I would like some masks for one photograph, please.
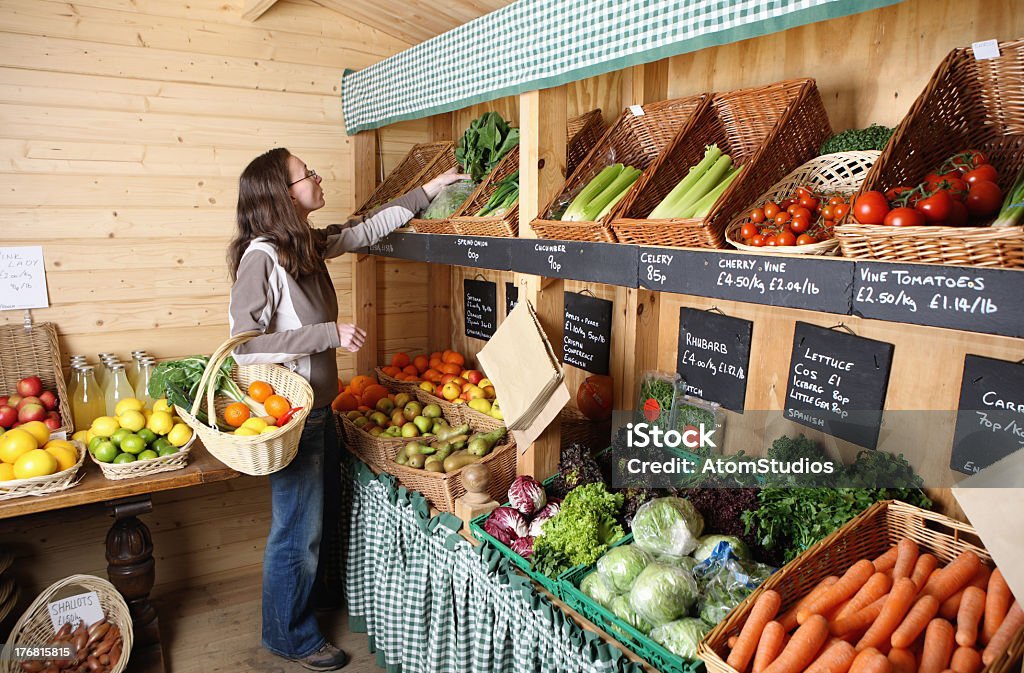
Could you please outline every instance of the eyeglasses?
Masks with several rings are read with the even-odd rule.
[[[288,187],[292,186],[303,180],[310,178],[316,179],[320,179],[320,176],[312,169],[308,169],[304,177],[292,182],[286,184]]]

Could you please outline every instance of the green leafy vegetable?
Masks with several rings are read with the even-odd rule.
[[[210,358],[204,356],[191,356],[180,360],[160,362],[152,373],[148,386],[149,395],[155,399],[167,397],[169,402],[185,408],[190,408],[198,395],[203,394],[198,388]],[[223,395],[235,402],[245,403],[256,416],[266,416],[266,409],[243,392],[230,376],[235,364],[233,358],[228,357],[212,378],[215,394]],[[205,404],[201,404],[197,418],[204,423],[209,423],[205,409]],[[217,425],[226,431],[231,431],[235,428]]]
[[[473,193],[478,185],[468,180],[461,180],[444,187],[423,211],[420,217],[428,220],[445,219],[452,216]]]
[[[827,139],[820,149],[820,154],[869,150],[883,150],[894,130],[888,127],[873,124],[863,129],[849,129],[838,133]]]
[[[497,112],[488,112],[472,121],[460,139],[455,151],[455,157],[466,173],[470,174],[474,182],[478,183],[489,173],[505,154],[519,143],[519,129],[509,127],[506,121]]]
[[[533,569],[553,578],[573,566],[592,564],[615,542],[624,536],[624,531],[616,519],[623,502],[623,495],[609,493],[603,483],[592,483],[574,489],[564,499],[559,513],[543,524],[543,535],[536,538],[531,563]]]
[[[519,173],[518,169],[497,183],[495,190],[483,208],[475,214],[479,217],[504,215],[519,199]]]

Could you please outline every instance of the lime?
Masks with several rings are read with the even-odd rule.
[[[113,461],[114,464],[123,464],[137,461],[136,460],[136,456],[132,454],[128,453],[119,453]]]
[[[137,455],[138,460],[148,460],[153,459],[158,457],[158,453],[150,449],[146,449]]]
[[[122,451],[132,454],[138,454],[146,450],[146,444],[145,440],[137,435],[131,434],[123,438],[120,447]]]
[[[159,452],[165,448],[174,446],[166,437],[160,437],[154,441],[151,448]]]
[[[88,448],[91,453],[95,453],[97,446],[105,441],[109,441],[106,438],[98,436],[94,436],[88,443]]]
[[[106,440],[100,442],[93,451],[94,456],[99,462],[109,463],[113,462],[119,453],[118,449],[110,440]]]
[[[115,446],[120,447],[123,440],[127,437],[133,434],[130,430],[124,428],[120,428],[111,434],[109,438],[111,442],[113,442]]]
[[[148,428],[143,428],[140,430],[138,430],[136,434],[140,437],[142,437],[147,444],[148,445],[152,444],[157,439],[158,435],[154,432]]]
[[[171,445],[169,446],[164,446],[159,449],[159,456],[163,457],[164,456],[172,455],[178,452],[178,447]]]

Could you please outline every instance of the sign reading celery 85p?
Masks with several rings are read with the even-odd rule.
[[[797,321],[795,328],[784,414],[786,418],[866,448],[874,449],[877,443],[890,370],[893,347],[890,343],[865,338],[835,329],[828,329]]]
[[[494,335],[496,329],[497,303],[497,288],[496,283],[484,280],[464,279],[464,308],[465,336],[488,340]]]
[[[1024,364],[968,354],[965,358],[950,467],[955,470],[970,474],[975,473],[1010,454],[1024,448]]]
[[[677,371],[686,383],[686,392],[691,395],[716,402],[728,409],[742,413],[744,409],[753,322],[707,311],[682,307],[680,311],[677,357]]]
[[[612,311],[612,302],[578,293],[564,292],[564,303],[563,362],[595,374],[606,375],[609,371]]]

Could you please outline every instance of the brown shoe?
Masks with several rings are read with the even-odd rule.
[[[305,668],[314,671],[331,671],[338,670],[346,666],[349,661],[348,655],[343,651],[326,641],[325,644],[317,651],[303,658],[294,660]]]

